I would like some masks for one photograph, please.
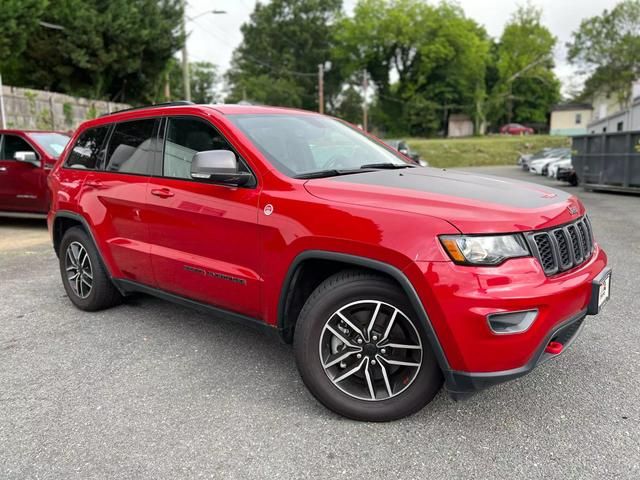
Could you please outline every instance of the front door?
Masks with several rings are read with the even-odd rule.
[[[9,134],[4,134],[0,143],[0,210],[35,213],[46,213],[47,205],[46,173],[42,165],[42,159],[38,152],[23,138],[17,135]],[[37,165],[15,160],[16,152],[34,152],[38,160]]]
[[[148,223],[150,229],[152,264],[158,287],[163,290],[249,316],[258,316],[261,279],[259,272],[260,244],[258,236],[257,217],[259,187],[241,188],[216,185],[207,181],[191,179],[190,172],[192,158],[197,152],[212,150],[234,150],[225,138],[207,121],[194,117],[174,117],[166,120],[163,161],[158,175],[150,178],[147,197],[149,206]],[[240,158],[243,168],[248,168]]]

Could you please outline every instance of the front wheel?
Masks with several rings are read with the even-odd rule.
[[[345,271],[332,276],[320,285],[308,299],[299,317],[294,338],[294,347],[298,368],[305,384],[314,396],[329,409],[352,419],[370,421],[388,421],[411,415],[431,401],[442,385],[442,375],[428,342],[424,327],[419,321],[404,293],[396,284],[383,277],[360,271]]]

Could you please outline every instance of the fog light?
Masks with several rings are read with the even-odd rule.
[[[493,333],[500,334],[512,334],[526,332],[533,323],[537,317],[538,311],[536,310],[528,310],[530,311],[508,312],[487,315],[488,324]]]

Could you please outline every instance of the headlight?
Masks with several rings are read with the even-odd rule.
[[[523,237],[517,233],[513,235],[473,236],[457,235],[449,235],[440,237],[441,242],[454,262],[461,264],[486,265],[497,265],[510,258],[530,256],[529,250]]]

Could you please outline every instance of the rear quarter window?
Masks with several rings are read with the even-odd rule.
[[[102,126],[88,129],[80,135],[67,158],[65,165],[68,168],[94,170],[99,168],[104,156],[105,139],[109,130],[109,126]]]

